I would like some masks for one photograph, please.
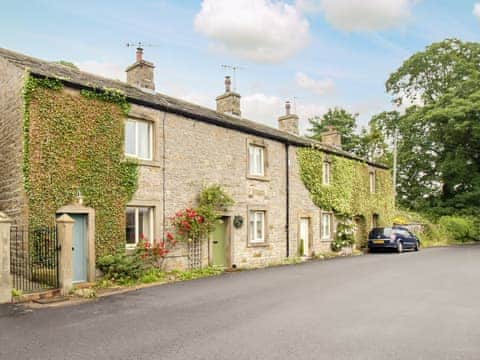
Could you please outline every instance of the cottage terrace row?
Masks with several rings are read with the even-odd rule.
[[[198,194],[205,185],[219,184],[235,203],[222,213],[222,222],[192,255],[187,244],[180,244],[168,257],[167,266],[171,268],[188,268],[194,255],[202,266],[209,264],[230,267],[252,267],[280,261],[289,256],[311,256],[329,250],[336,233],[337,217],[334,206],[323,210],[315,200],[322,196],[306,186],[298,155],[308,148],[322,156],[322,166],[314,173],[325,190],[336,187],[336,159],[346,160],[366,170],[358,174],[363,182],[362,199],[373,199],[389,180],[389,171],[382,165],[367,161],[342,150],[340,134],[333,129],[324,134],[322,143],[298,136],[298,115],[291,113],[290,103],[286,102],[284,115],[278,118],[278,130],[241,117],[240,94],[232,91],[229,77],[225,77],[225,91],[217,99],[216,111],[156,93],[152,63],[143,59],[143,49],[137,49],[136,60],[127,70],[127,83],[107,79],[0,48],[0,141],[2,170],[0,174],[0,209],[14,219],[17,225],[31,225],[40,221],[51,222],[60,214],[66,213],[75,216],[74,237],[76,255],[73,259],[75,282],[95,280],[95,259],[106,254],[135,247],[140,240],[162,239],[171,228],[169,220],[178,210],[196,206]],[[357,240],[359,245],[366,231],[377,224],[388,223],[393,198],[386,198],[360,215],[353,210],[349,215],[356,224]],[[118,174],[124,174],[120,164],[133,158],[138,168],[134,194],[129,194]],[[126,97],[129,107],[122,112],[106,102],[86,95],[106,90]],[[44,88],[33,88],[28,98],[22,95],[30,79],[43,80]],[[350,202],[355,203],[358,189],[349,189]],[[79,192],[84,199],[80,205],[76,200]],[[54,147],[56,137],[62,152]],[[121,148],[114,147],[117,137]]]

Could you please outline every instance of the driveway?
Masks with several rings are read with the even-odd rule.
[[[29,311],[21,307],[9,306],[0,307],[0,359],[230,359],[469,359],[480,359],[480,246],[424,249],[418,253],[379,254],[228,274],[219,277],[166,285],[100,299],[83,305]]]

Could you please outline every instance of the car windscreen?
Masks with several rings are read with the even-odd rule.
[[[392,233],[392,228],[376,228],[372,230],[369,235],[369,238],[390,238],[390,237]]]

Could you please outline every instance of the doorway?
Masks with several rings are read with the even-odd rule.
[[[300,218],[299,240],[299,255],[302,256],[310,256],[310,223],[310,219],[308,218]]]
[[[72,268],[73,266],[72,279],[73,283],[86,282],[87,280],[88,267],[87,266],[87,248],[87,214],[70,214],[71,217],[75,222],[73,226],[72,253]]]
[[[211,264],[215,266],[228,267],[228,259],[229,243],[228,239],[229,217],[222,217],[212,233],[210,242],[211,242],[210,248],[211,250]]]

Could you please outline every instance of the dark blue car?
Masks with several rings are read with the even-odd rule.
[[[375,228],[370,231],[368,238],[368,247],[370,251],[385,249],[395,250],[400,253],[408,249],[418,251],[420,247],[420,242],[417,237],[405,228],[397,226],[392,227]]]

